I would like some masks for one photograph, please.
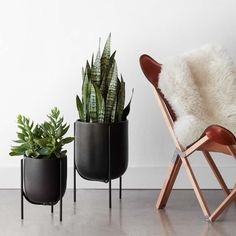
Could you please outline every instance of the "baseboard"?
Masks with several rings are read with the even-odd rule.
[[[167,167],[129,167],[123,177],[123,189],[157,189],[161,188],[165,179]],[[20,184],[20,168],[13,167],[4,168],[6,167],[0,167],[0,188],[4,188],[8,189],[13,188],[19,188]],[[211,171],[208,167],[199,166],[194,168],[194,172],[200,184],[202,189],[218,189],[219,185]],[[90,188],[96,188],[100,189],[104,188],[108,188],[108,185],[104,183],[84,180],[77,173],[77,188],[81,188],[85,189]],[[235,183],[236,178],[236,174],[235,167],[230,167],[221,167],[220,170],[225,179],[226,182],[231,189]],[[187,189],[191,188],[189,180],[183,169],[181,169],[180,174],[178,178],[174,187],[176,189]],[[68,178],[67,187],[72,189],[73,185],[73,168],[69,166],[68,171]],[[118,188],[118,180],[112,180],[112,188]]]

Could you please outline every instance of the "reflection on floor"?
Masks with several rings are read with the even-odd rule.
[[[129,235],[134,236],[147,236],[151,235],[160,236],[173,236],[177,235],[186,236],[231,236],[236,235],[236,204],[232,204],[230,208],[213,224],[209,223],[205,220],[194,194],[192,190],[175,190],[172,194],[167,206],[165,210],[155,210],[155,202],[159,191],[155,190],[123,190],[123,199],[120,201],[118,197],[118,191],[113,190],[113,205],[110,211],[108,207],[108,190],[77,190],[77,203],[73,204],[73,194],[72,190],[67,190],[63,204],[63,222],[59,223],[59,206],[55,206],[54,215],[51,215],[49,206],[36,206],[25,202],[25,218],[22,222],[20,219],[20,190],[0,190],[0,235],[3,236],[62,236],[78,235],[83,236]],[[222,192],[217,190],[203,191],[210,205],[210,209],[214,209],[224,196]]]

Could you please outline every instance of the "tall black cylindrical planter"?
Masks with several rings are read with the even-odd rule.
[[[120,199],[121,197],[121,177],[125,172],[127,168],[128,164],[128,120],[109,124],[92,123],[88,123],[79,121],[75,121],[75,125],[74,162],[75,167],[74,170],[75,173],[76,169],[80,176],[87,180],[109,182],[109,191],[111,187],[111,180],[113,179],[120,178]],[[74,190],[76,186],[75,183],[76,179],[74,174]],[[76,200],[76,196],[74,191],[74,201]],[[111,207],[111,202],[109,200],[110,204]]]
[[[65,194],[67,181],[67,157],[54,159],[37,159],[25,157],[21,161],[21,204],[21,217],[23,220],[23,197],[33,204],[44,205],[51,205],[51,210],[53,213],[53,206],[60,200],[60,220],[62,220],[62,198]]]

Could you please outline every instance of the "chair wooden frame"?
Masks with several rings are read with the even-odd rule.
[[[140,64],[143,71],[148,80],[154,85],[155,95],[166,123],[176,147],[173,159],[170,165],[167,176],[156,203],[156,208],[161,209],[165,207],[169,198],[172,189],[182,164],[186,171],[204,215],[209,221],[214,222],[221,214],[232,202],[236,197],[236,188],[230,191],[225,182],[210,153],[211,152],[218,152],[226,154],[236,158],[236,139],[231,132],[220,126],[214,126],[210,127],[205,131],[200,139],[188,147],[184,147],[179,143],[174,131],[174,122],[173,115],[167,105],[162,94],[158,88],[158,77],[161,70],[161,64],[158,63],[148,55],[142,55],[140,58]],[[190,155],[197,151],[201,151],[220,185],[223,191],[226,196],[222,203],[211,214],[206,202],[189,161]]]

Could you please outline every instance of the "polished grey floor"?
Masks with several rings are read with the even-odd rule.
[[[151,235],[172,236],[178,235],[183,236],[204,236],[208,235],[215,236],[231,236],[236,235],[236,203],[232,204],[230,208],[224,213],[216,223],[212,224],[205,221],[200,208],[192,190],[175,190],[172,194],[166,209],[158,211],[155,208],[156,195],[160,192],[156,190],[124,190],[121,202],[118,197],[118,191],[113,190],[113,205],[110,211],[108,207],[108,194],[107,190],[77,190],[77,202],[73,204],[73,194],[72,190],[68,190],[64,198],[63,209],[63,222],[59,223],[59,206],[55,207],[54,215],[50,214],[50,206],[40,206],[32,205],[25,201],[25,219],[20,221],[20,194],[19,190],[0,190],[0,236],[62,236],[78,235],[83,236],[129,235],[132,236],[147,236]],[[221,191],[214,190],[204,191],[205,195],[210,204],[212,210],[224,197]]]

